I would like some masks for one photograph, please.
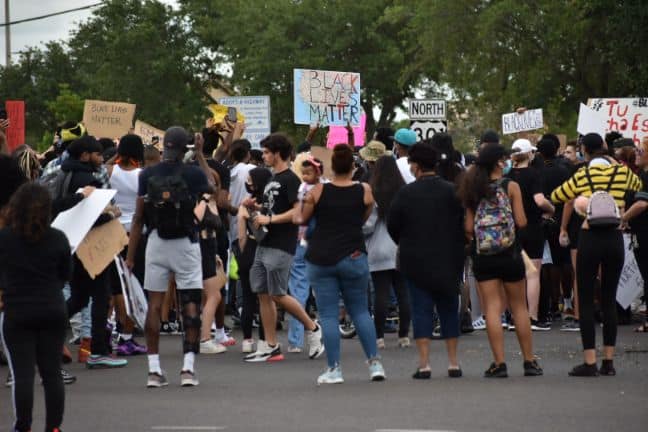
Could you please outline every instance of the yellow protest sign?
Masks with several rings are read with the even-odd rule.
[[[228,112],[228,107],[224,105],[218,104],[212,104],[207,107],[212,114],[214,124],[218,124],[223,122]],[[245,116],[241,112],[237,110],[237,122],[245,122]]]

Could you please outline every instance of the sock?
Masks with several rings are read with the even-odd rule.
[[[191,352],[188,352],[184,354],[183,370],[189,371],[193,372],[194,370],[195,353]]]
[[[224,327],[222,328],[216,328],[215,335],[215,339],[220,341],[226,338]]]
[[[119,337],[124,341],[128,341],[132,339],[132,334],[130,334],[120,333]]]
[[[151,373],[157,373],[162,374],[160,365],[159,354],[150,354],[146,357],[148,357],[149,371]]]

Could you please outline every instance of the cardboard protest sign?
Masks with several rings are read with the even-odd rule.
[[[116,256],[114,260],[116,265],[121,284],[127,314],[135,323],[139,328],[144,329],[148,307],[147,301],[143,290],[138,280],[132,272],[127,267],[121,256]]]
[[[606,130],[606,118],[603,112],[595,111],[586,105],[581,103],[579,110],[579,114],[577,126],[577,132],[582,135],[585,135],[589,133],[596,133],[603,137],[605,136]]]
[[[338,126],[330,126],[329,129],[327,139],[327,147],[332,148],[336,145],[342,143],[348,144],[348,132],[346,127]],[[361,115],[360,123],[357,127],[353,127],[354,135],[354,147],[360,147],[364,146],[366,134],[365,130],[366,124],[366,115],[363,111]]]
[[[75,253],[78,247],[99,216],[110,202],[117,190],[101,189],[97,189],[72,208],[60,213],[52,223],[51,226],[64,232],[68,239],[71,248],[71,252]]]
[[[119,254],[128,243],[128,237],[124,228],[117,218],[105,224],[90,230],[78,247],[76,252],[77,256],[92,279],[102,272],[113,260],[116,255]]]
[[[134,129],[133,133],[141,137],[144,144],[151,144],[153,137],[159,137],[159,144],[158,146],[161,150],[165,131],[159,129],[149,124],[139,120],[136,120]]]
[[[240,112],[242,118],[246,123],[246,128],[244,132],[244,137],[249,140],[253,148],[260,148],[260,141],[271,133],[270,100],[270,96],[236,96],[234,97],[227,97],[219,99],[220,104],[227,107],[233,107],[237,109],[237,117]]]
[[[84,108],[83,122],[89,134],[99,138],[109,138],[113,139],[120,138],[124,135],[128,134],[133,126],[133,121],[135,113],[136,105],[128,103],[118,102],[111,102],[96,100],[86,100]]]
[[[7,118],[9,121],[9,126],[6,132],[7,143],[9,151],[13,151],[17,147],[25,143],[25,101],[9,100],[5,101],[5,108],[7,112]]]
[[[329,180],[333,179],[333,173],[331,165],[331,160],[333,152],[332,149],[327,148],[323,147],[312,147],[310,152],[313,157],[319,159],[324,165],[324,177]]]
[[[544,126],[542,109],[534,109],[530,110],[527,110],[521,113],[515,112],[502,115],[502,130],[503,134],[509,134],[538,129],[542,129]]]
[[[602,135],[603,137],[606,132],[617,131],[627,138],[632,138],[636,146],[640,146],[643,138],[648,135],[648,97],[641,97],[639,98],[599,98],[589,99],[587,105],[595,111],[601,113],[605,119],[605,129]]]
[[[621,275],[619,281],[616,298],[617,302],[625,309],[636,299],[643,293],[643,280],[636,261],[635,256],[630,247],[631,239],[629,234],[624,234],[625,260]]]
[[[313,124],[318,123],[323,126],[346,126],[348,121],[354,126],[359,125],[361,113],[360,92],[360,74],[353,72],[344,72],[303,69],[294,69],[294,124]]]

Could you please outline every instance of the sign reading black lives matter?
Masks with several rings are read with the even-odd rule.
[[[515,112],[502,115],[502,130],[503,134],[511,134],[519,132],[541,129],[544,127],[543,117],[543,113],[542,109],[533,109],[520,112],[522,113]]]

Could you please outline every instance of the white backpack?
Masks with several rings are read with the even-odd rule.
[[[615,165],[607,187],[603,190],[596,190],[593,183],[588,168],[586,171],[586,177],[590,185],[592,192],[587,208],[586,218],[589,226],[594,228],[599,227],[610,227],[619,226],[621,220],[620,211],[613,197],[609,192],[620,165]]]

